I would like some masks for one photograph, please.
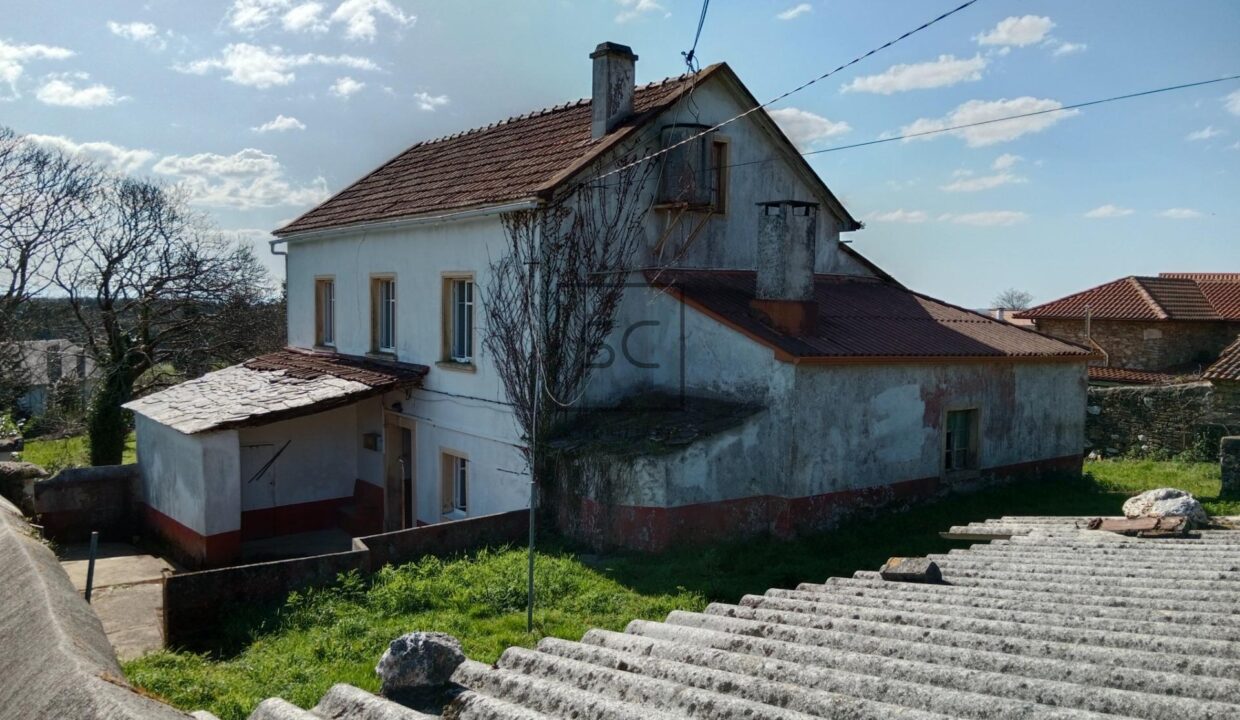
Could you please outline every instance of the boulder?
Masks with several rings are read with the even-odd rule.
[[[1125,517],[1130,518],[1150,517],[1155,518],[1178,515],[1187,517],[1192,524],[1205,524],[1209,522],[1208,516],[1201,504],[1190,493],[1174,488],[1160,488],[1144,492],[1125,501],[1122,508]]]
[[[445,685],[455,670],[465,659],[459,640],[448,634],[436,632],[413,632],[400,636],[391,642],[375,669],[381,680],[381,695],[390,696],[394,693],[401,693],[439,687]]]
[[[937,564],[927,558],[891,557],[880,569],[880,576],[887,581],[924,583],[937,584],[942,582],[942,576],[941,571]]]
[[[35,481],[47,478],[49,473],[40,466],[28,462],[4,461],[0,463],[0,494],[14,503],[26,514],[33,514],[33,486]]]

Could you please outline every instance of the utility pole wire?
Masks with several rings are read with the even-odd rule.
[[[637,165],[660,156],[698,139],[727,125],[765,108],[836,74],[889,47],[975,4],[979,0],[966,0],[968,1],[875,48],[764,103],[757,105],[692,136],[586,181],[586,183],[601,180]],[[705,5],[702,20],[704,21]]]

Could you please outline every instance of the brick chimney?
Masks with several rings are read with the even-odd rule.
[[[818,309],[814,296],[814,269],[817,203],[783,200],[758,203],[760,209],[755,297],[749,305],[771,326],[788,335],[808,335],[815,331]]]
[[[628,46],[610,42],[605,42],[598,45],[590,56],[593,62],[592,105],[592,138],[597,139],[607,134],[632,114],[635,77],[635,63],[638,58]]]

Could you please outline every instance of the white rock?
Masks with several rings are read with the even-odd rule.
[[[1190,493],[1174,488],[1159,488],[1142,493],[1125,501],[1122,509],[1125,516],[1129,518],[1150,517],[1161,517],[1171,515],[1185,515],[1194,523],[1208,523],[1208,516],[1201,505]]]

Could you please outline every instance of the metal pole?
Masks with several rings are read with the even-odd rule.
[[[534,560],[535,538],[535,506],[537,494],[537,483],[531,480],[530,487],[529,541],[528,552],[528,576],[527,599],[527,632],[532,632],[534,597]]]
[[[93,584],[93,578],[95,566],[98,544],[98,531],[92,531],[90,540],[88,566],[87,573],[85,593],[85,600],[90,603],[92,594]]]
[[[540,382],[541,364],[537,317],[534,313],[537,306],[535,299],[539,256],[535,254],[530,263],[530,272],[529,295],[527,299],[530,315],[533,376],[530,439],[530,486],[527,591],[527,633],[532,633],[535,596],[534,574],[535,554],[535,509],[537,494],[537,484],[536,471],[537,451],[536,436],[538,425],[538,409],[540,401]],[[540,236],[536,236],[535,253],[540,252]]]

